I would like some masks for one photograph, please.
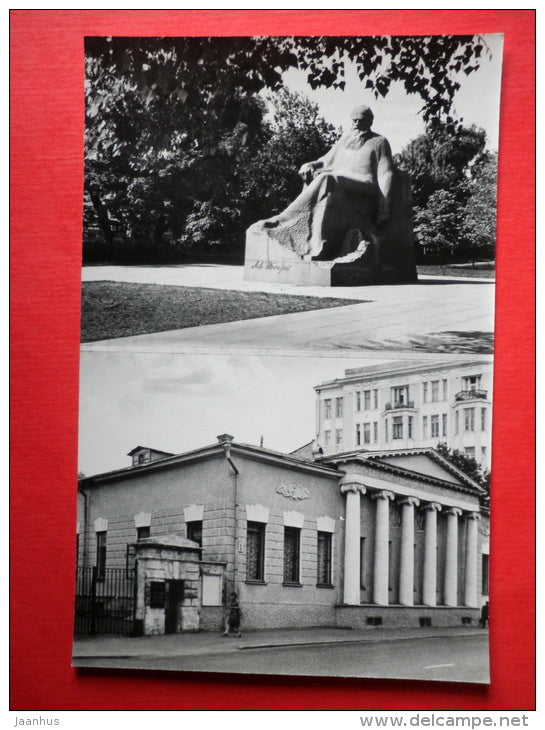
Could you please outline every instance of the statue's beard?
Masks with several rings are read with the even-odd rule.
[[[344,147],[348,149],[357,149],[361,148],[368,137],[370,130],[364,131],[353,129],[346,135]]]

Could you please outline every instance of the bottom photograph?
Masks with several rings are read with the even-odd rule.
[[[489,527],[492,395],[492,358],[454,356],[386,359],[293,356],[181,355],[83,352],[81,357],[79,466],[73,666],[80,667],[125,668],[258,674],[407,679],[489,683],[488,620]]]

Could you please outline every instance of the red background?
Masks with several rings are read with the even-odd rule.
[[[19,710],[138,709],[525,710],[534,709],[534,19],[534,10],[246,11],[222,10],[200,11],[37,11],[11,11],[11,638],[11,708]],[[74,534],[76,497],[79,333],[84,105],[83,36],[88,35],[283,35],[464,34],[504,32],[505,36],[499,157],[498,230],[491,581],[491,687],[394,681],[244,678],[137,672],[85,673],[70,668],[72,617]]]

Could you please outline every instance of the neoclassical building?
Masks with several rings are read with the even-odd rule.
[[[244,628],[315,626],[414,626],[475,624],[488,592],[488,518],[481,487],[428,447],[373,451],[354,450],[326,455],[316,453],[305,458],[237,442],[225,433],[212,445],[177,455],[140,446],[130,452],[132,463],[126,468],[84,478],[79,483],[78,514],[78,563],[76,597],[76,631],[80,633],[123,630],[138,634],[221,629],[230,592],[238,593]]]

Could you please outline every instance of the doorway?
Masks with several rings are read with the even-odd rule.
[[[166,582],[165,620],[165,634],[172,634],[177,632],[180,607],[184,596],[184,580],[170,580]]]

